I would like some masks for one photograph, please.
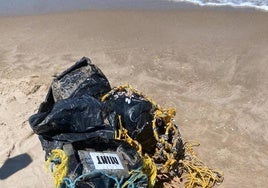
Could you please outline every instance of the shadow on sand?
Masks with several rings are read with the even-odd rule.
[[[2,166],[1,168],[0,166],[0,180],[1,180],[5,179],[22,169],[29,165],[32,161],[32,158],[27,153],[23,153],[23,154],[18,155],[14,157],[7,159]]]

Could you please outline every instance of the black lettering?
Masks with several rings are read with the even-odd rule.
[[[96,156],[97,160],[98,160],[98,164],[102,164],[99,158],[99,156]]]
[[[118,164],[118,162],[116,158],[117,157],[111,157],[112,164]]]
[[[96,156],[97,160],[98,160],[98,164],[118,164],[119,166],[119,162],[117,158],[112,156]]]
[[[114,157],[111,156],[110,159],[112,164],[116,164],[114,162]]]
[[[103,164],[108,164],[108,162],[106,158],[106,156],[100,156],[101,159]]]
[[[115,164],[119,164],[119,163],[116,157],[114,157],[114,162]]]
[[[106,156],[107,159],[109,164],[111,164],[110,157],[108,156]]]

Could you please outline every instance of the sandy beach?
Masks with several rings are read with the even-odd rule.
[[[44,99],[53,77],[63,71],[84,56],[89,57],[103,72],[109,80],[112,86],[124,84],[130,84],[150,97],[163,107],[175,107],[177,111],[176,119],[184,140],[195,140],[201,144],[196,150],[199,156],[207,165],[224,173],[224,181],[219,187],[225,188],[240,187],[248,188],[257,187],[266,187],[268,182],[268,124],[268,12],[201,9],[190,10],[95,10],[28,16],[4,16],[0,17],[0,168],[0,187],[7,188],[19,187],[24,188],[54,188],[53,181],[50,173],[46,171],[44,164],[44,155],[37,135],[33,134],[28,122],[28,117],[36,112],[40,104]]]

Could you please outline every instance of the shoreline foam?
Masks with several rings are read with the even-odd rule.
[[[243,9],[253,9],[260,10],[266,12],[268,11],[268,0],[267,2],[263,2],[263,5],[259,5],[258,2],[254,1],[249,1],[245,2],[244,0],[241,0],[241,2],[232,2],[232,0],[227,1],[225,0],[221,2],[222,1],[208,2],[204,2],[201,0],[169,0],[171,1],[180,3],[181,2],[185,2],[201,6],[202,7],[227,7]]]

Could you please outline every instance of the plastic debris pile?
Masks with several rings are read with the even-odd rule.
[[[167,182],[176,177],[180,177],[185,187],[211,187],[223,181],[223,175],[216,171],[205,166],[192,149],[192,145],[182,140],[179,128],[174,119],[177,111],[173,108],[165,109],[156,104],[153,100],[128,85],[111,88],[108,80],[99,68],[91,63],[89,59],[84,57],[74,65],[65,71],[53,80],[45,100],[40,106],[38,112],[30,117],[29,121],[32,129],[38,135],[43,148],[46,153],[46,166],[53,174],[55,186],[59,188],[77,188],[114,187],[118,188],[131,187],[146,187],[163,186],[162,182]]]

